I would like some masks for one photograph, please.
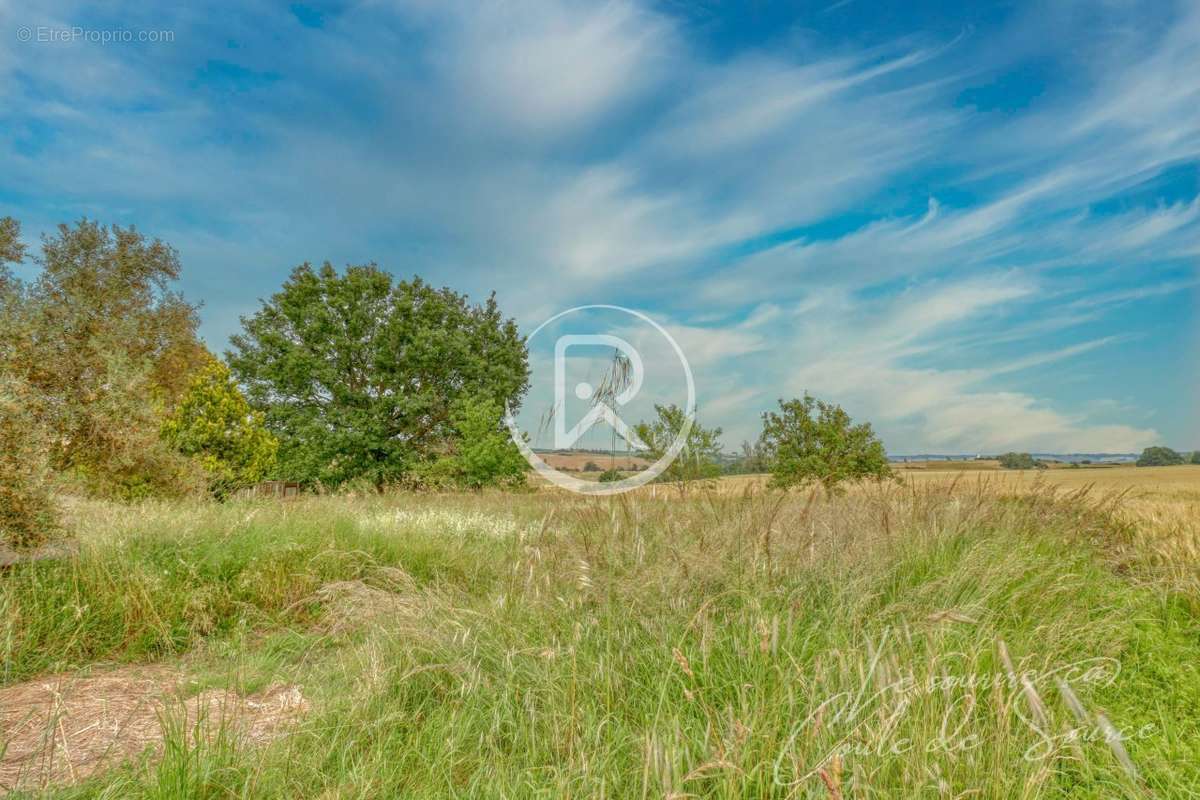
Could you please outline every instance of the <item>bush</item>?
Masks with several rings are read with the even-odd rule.
[[[457,401],[452,408],[451,419],[456,434],[455,445],[457,452],[454,458],[460,468],[463,484],[470,488],[481,488],[485,486],[517,486],[525,483],[528,464],[514,443],[503,421],[503,409],[499,403],[486,397],[465,397]]]
[[[58,528],[50,481],[51,471],[47,455],[49,447],[48,434],[35,418],[29,407],[30,392],[26,385],[11,377],[0,377],[0,543],[16,548],[35,547],[46,541]]]
[[[465,397],[452,404],[451,417],[454,434],[444,451],[434,458],[420,462],[411,469],[406,479],[422,488],[440,490],[460,488],[479,489],[490,486],[513,488],[525,485],[528,465],[503,422],[503,411],[499,403],[485,397]]]
[[[1193,452],[1190,461],[1191,464],[1200,464],[1200,450],[1198,450]]]
[[[603,471],[598,477],[598,481],[602,483],[621,481],[624,477],[622,472],[614,468]]]
[[[263,414],[253,410],[232,380],[229,369],[215,359],[196,376],[176,411],[162,426],[162,437],[175,449],[199,462],[207,474],[209,492],[220,499],[241,487],[253,484],[265,478],[274,465],[278,443],[272,434],[263,427]]]
[[[1028,453],[1023,453],[1009,452],[1002,455],[998,459],[1002,468],[1017,470],[1023,470],[1040,468],[1044,468],[1044,464],[1036,460]]]
[[[587,473],[596,472],[600,472],[604,470],[594,461],[587,461],[582,470],[583,472]]]
[[[887,479],[893,476],[882,444],[875,435],[869,423],[853,425],[850,417],[840,406],[820,401],[805,393],[804,399],[779,400],[780,413],[768,412],[763,415],[764,427],[760,441],[762,452],[770,463],[772,486],[787,488],[817,482],[828,492],[835,492],[843,481],[866,478]]]
[[[1145,448],[1135,464],[1140,467],[1157,466],[1172,466],[1184,464],[1184,459],[1182,455],[1168,447],[1157,446]]]

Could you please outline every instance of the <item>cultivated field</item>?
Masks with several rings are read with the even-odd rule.
[[[0,577],[0,752],[0,787],[63,797],[479,797],[948,798],[1200,796],[1199,467],[980,474],[911,470],[893,484],[861,486],[838,498],[766,492],[757,478],[728,479],[684,494],[663,486],[612,499],[537,492],[308,498],[289,503],[151,504],[134,507],[75,501],[68,509],[81,549],[73,561],[19,565]]]
[[[606,470],[612,468],[625,471],[645,469],[651,463],[644,458],[620,453],[614,455],[597,453],[571,452],[559,453],[550,452],[538,454],[540,458],[554,469],[567,471],[582,472],[590,462],[601,470]]]

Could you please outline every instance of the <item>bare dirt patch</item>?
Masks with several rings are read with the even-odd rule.
[[[264,743],[284,733],[288,725],[310,707],[297,685],[276,685],[245,697],[224,689],[212,689],[185,699],[180,693],[181,674],[177,668],[161,666],[132,666],[91,674],[67,674],[51,676],[0,689],[0,792],[79,782],[103,770],[143,754],[160,752],[164,738],[164,722],[196,735],[212,736],[222,729],[251,743]]]

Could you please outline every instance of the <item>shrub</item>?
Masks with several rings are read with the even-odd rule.
[[[451,418],[456,434],[454,458],[460,468],[462,484],[470,488],[480,488],[486,486],[515,486],[524,484],[528,465],[513,441],[503,422],[503,410],[499,403],[486,397],[465,397],[457,401],[452,408]]]
[[[603,471],[598,477],[598,481],[604,483],[621,481],[624,477],[623,472],[614,468]]]
[[[1193,452],[1190,461],[1191,464],[1200,464],[1200,450],[1198,450]]]
[[[161,435],[176,450],[198,461],[208,475],[208,489],[214,496],[223,497],[240,487],[253,484],[266,477],[274,465],[278,442],[263,426],[263,414],[252,409],[233,381],[228,368],[214,358],[194,379],[176,410],[163,425]]]
[[[805,393],[804,399],[779,400],[780,413],[768,412],[763,414],[764,426],[761,438],[762,451],[770,463],[772,487],[788,488],[817,482],[828,492],[835,492],[843,481],[866,478],[887,479],[893,476],[883,446],[868,423],[853,425],[850,417],[840,406],[820,401]]]
[[[490,486],[514,488],[525,484],[528,465],[503,422],[503,411],[499,404],[485,397],[464,397],[454,402],[451,411],[451,420],[454,430],[453,437],[438,456],[418,463],[407,473],[406,480],[422,488],[440,490],[459,488],[479,489]]]
[[[1157,466],[1171,466],[1183,464],[1184,460],[1182,455],[1168,447],[1156,446],[1145,448],[1135,464],[1140,467]]]
[[[585,463],[582,469],[583,472],[587,473],[596,472],[600,472],[604,470],[594,461],[589,461]]]

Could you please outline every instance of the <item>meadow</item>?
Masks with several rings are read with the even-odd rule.
[[[1200,795],[1200,467],[1138,468],[971,474],[906,469],[898,482],[857,486],[842,496],[767,491],[759,478],[731,478],[682,492],[664,485],[613,498],[585,498],[549,491],[307,497],[293,502],[68,502],[67,517],[80,549],[73,559],[18,565],[0,577],[0,786],[22,797],[380,797],[837,798],[1188,797]]]

